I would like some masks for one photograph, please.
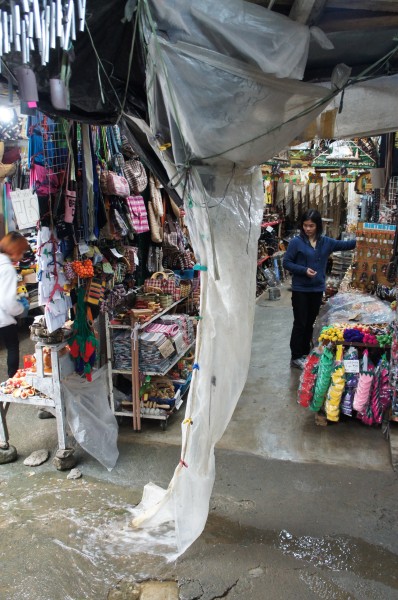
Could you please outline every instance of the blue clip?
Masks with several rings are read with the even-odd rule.
[[[197,369],[195,370],[200,370],[199,364],[198,363],[194,363],[192,368],[193,370]]]
[[[200,271],[208,271],[207,266],[202,265],[198,264],[195,264],[193,268],[193,270]]]

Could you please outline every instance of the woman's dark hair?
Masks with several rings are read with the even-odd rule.
[[[316,209],[310,209],[303,213],[300,222],[300,230],[304,235],[303,225],[305,221],[311,221],[316,224],[316,237],[318,238],[322,235],[323,229],[321,214]]]
[[[21,255],[29,249],[29,244],[27,240],[20,232],[16,231],[12,231],[3,237],[0,241],[0,253],[9,254],[13,252],[20,252]]]

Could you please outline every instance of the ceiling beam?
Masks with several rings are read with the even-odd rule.
[[[328,33],[344,31],[363,31],[368,30],[370,31],[380,29],[394,29],[398,27],[398,15],[392,15],[388,16],[380,16],[360,18],[351,18],[333,19],[329,17],[319,24],[319,25],[325,33]]]
[[[326,3],[326,0],[295,0],[290,12],[289,17],[292,19],[301,23],[311,25],[317,22],[322,13]]]
[[[398,13],[398,4],[397,0],[350,0],[349,4],[347,0],[327,0],[327,8],[336,9],[354,10],[358,10],[382,12],[387,12]]]

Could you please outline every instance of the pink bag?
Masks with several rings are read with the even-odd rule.
[[[147,213],[145,206],[144,199],[140,196],[130,196],[126,198],[126,200],[130,221],[136,234],[144,233],[150,230],[148,222],[148,218]]]
[[[130,192],[129,184],[125,178],[116,174],[110,170],[107,174],[106,181],[107,194],[121,197],[125,197],[129,196]]]
[[[66,178],[65,199],[64,222],[67,223],[73,223],[75,213],[76,197],[76,191],[68,188],[68,185],[70,185],[69,179],[70,171],[70,158],[68,158],[68,162],[66,172]]]
[[[57,175],[52,172],[52,169],[48,168],[48,169],[38,164],[34,164],[33,170],[35,179],[34,188],[36,192],[39,196],[47,196],[51,194],[56,194],[59,189],[59,180]]]
[[[75,212],[76,196],[76,192],[68,189],[66,189],[65,194],[65,203],[64,222],[69,223],[73,223]]]

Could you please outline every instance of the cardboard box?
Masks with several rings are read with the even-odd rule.
[[[36,273],[29,273],[31,274],[24,275],[24,283],[33,284],[33,283],[37,283]]]

